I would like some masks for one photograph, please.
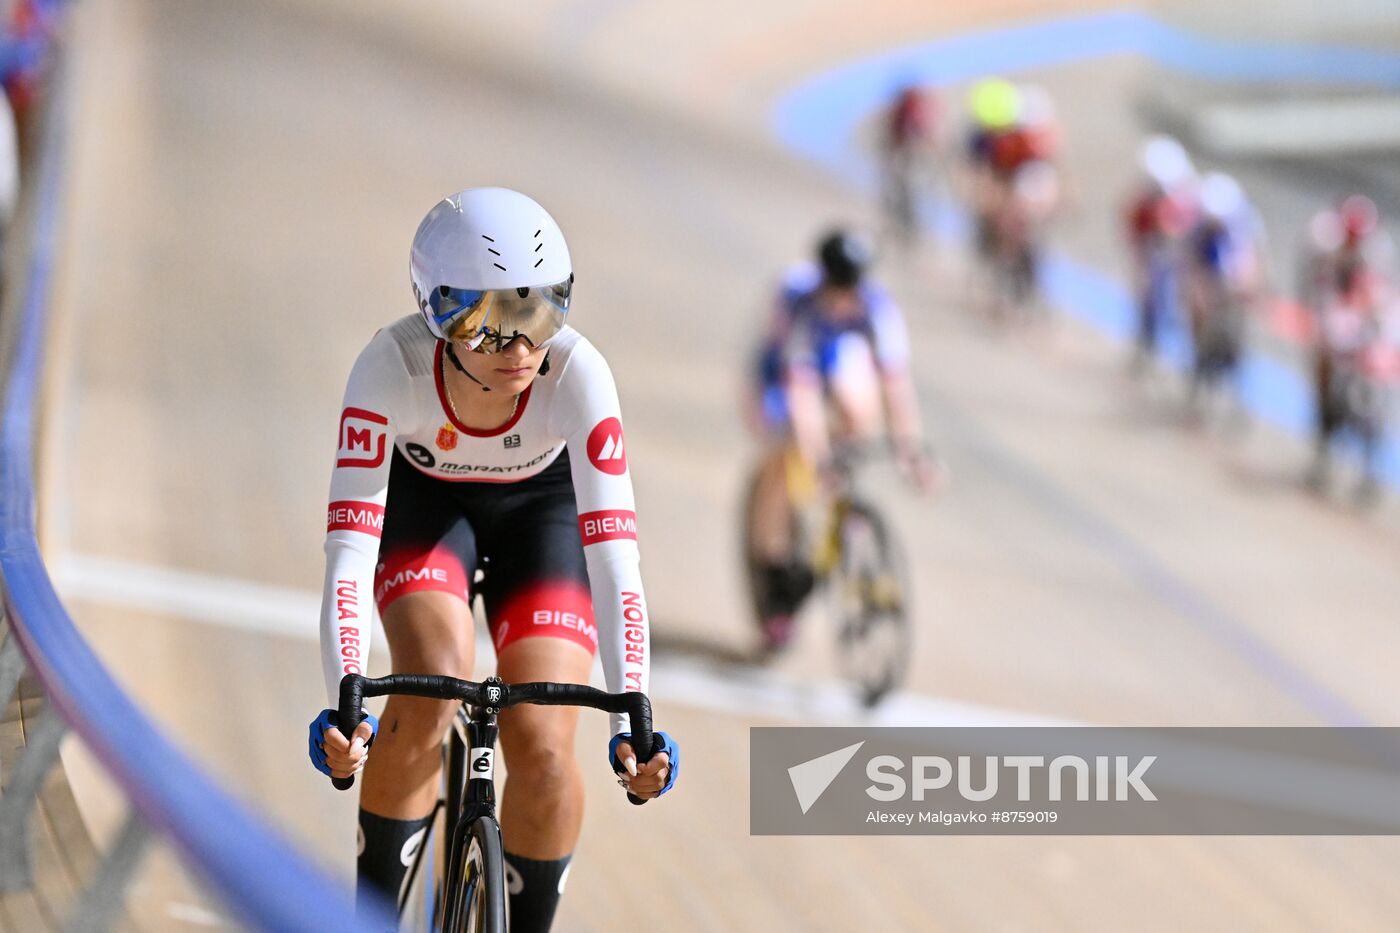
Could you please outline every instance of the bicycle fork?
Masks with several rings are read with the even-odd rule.
[[[454,718],[452,735],[449,742],[446,779],[445,810],[450,826],[448,837],[445,891],[454,890],[454,882],[462,877],[466,835],[474,821],[481,815],[494,815],[496,801],[494,778],[495,749],[499,731],[495,711],[473,708],[469,717],[465,707]],[[446,905],[438,904],[439,916]]]

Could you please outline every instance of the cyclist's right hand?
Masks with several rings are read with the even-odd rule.
[[[649,761],[639,764],[630,741],[631,733],[625,732],[614,736],[609,742],[609,762],[620,783],[628,792],[640,798],[635,803],[663,795],[674,786],[679,770],[679,745],[664,731],[655,732],[654,754]]]
[[[314,766],[323,773],[334,778],[351,777],[359,773],[367,760],[369,749],[377,732],[378,720],[372,715],[366,713],[366,719],[359,724],[349,741],[336,726],[337,714],[335,710],[325,709],[311,723],[309,729],[309,755]]]
[[[920,448],[911,450],[900,455],[898,462],[899,468],[906,482],[921,494],[929,494],[941,492],[948,483],[948,472],[941,459]]]

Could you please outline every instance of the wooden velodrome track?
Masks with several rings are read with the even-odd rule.
[[[351,874],[353,797],[336,794],[305,762],[305,724],[323,702],[314,636],[324,498],[342,383],[356,352],[380,325],[410,311],[406,248],[422,212],[447,190],[487,182],[523,188],[549,207],[569,235],[579,279],[574,321],[609,357],[622,388],[658,649],[654,678],[660,722],[684,739],[687,770],[676,794],[644,808],[628,807],[601,766],[602,716],[580,730],[591,805],[559,928],[602,931],[641,899],[674,930],[980,929],[1384,929],[1395,923],[1400,848],[1393,840],[1225,838],[749,838],[747,830],[747,726],[803,720],[835,700],[785,685],[831,673],[818,626],[771,677],[727,660],[748,649],[733,548],[738,491],[752,450],[738,411],[745,366],[773,277],[831,219],[868,217],[868,205],[770,142],[765,117],[777,94],[810,72],[917,37],[1091,4],[1000,0],[968,10],[896,0],[864,4],[859,15],[799,0],[704,5],[562,2],[488,6],[418,0],[393,13],[316,0],[189,3],[172,0],[90,0],[78,7],[74,163],[44,459],[46,541],[78,622],[132,693],[209,768],[345,878]],[[1320,724],[1336,699],[1376,725],[1395,721],[1399,550],[1392,516],[1366,520],[1305,499],[1291,484],[1301,450],[1261,430],[1237,447],[1176,426],[1165,393],[1131,391],[1115,348],[1068,323],[1048,333],[994,340],[966,308],[957,258],[925,255],[892,279],[914,327],[917,378],[929,425],[955,475],[940,501],[897,501],[919,591],[918,643],[903,721],[956,722],[959,708],[1111,724]],[[1062,97],[1082,202],[1067,234],[1107,267],[1117,260],[1105,227],[1131,168],[1131,61],[1046,74]],[[143,928],[198,928],[227,921],[161,856],[131,895],[133,917]],[[66,752],[68,773],[86,817],[101,837],[121,808],[77,748]],[[244,719],[231,734],[208,719],[233,690]],[[733,703],[729,684],[758,684],[752,710]],[[1304,689],[1274,675],[1278,663],[1300,673]]]

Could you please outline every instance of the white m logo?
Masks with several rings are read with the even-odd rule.
[[[623,443],[620,436],[608,435],[604,445],[598,456],[598,460],[604,461],[619,460],[623,458]]]

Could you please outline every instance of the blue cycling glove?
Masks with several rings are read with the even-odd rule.
[[[309,755],[315,768],[330,777],[332,773],[327,762],[323,743],[325,730],[337,728],[337,711],[325,708],[309,725]],[[371,746],[377,733],[379,723],[376,717],[366,712],[366,720],[371,724],[371,738],[366,744],[367,749]]]
[[[657,796],[663,795],[672,788],[677,778],[679,766],[679,745],[664,731],[654,732],[657,741],[654,747],[656,755],[663,752],[668,755],[669,761],[667,781]],[[617,748],[622,741],[631,741],[631,733],[624,732],[616,735],[610,740],[608,748],[609,763],[614,773],[621,774],[626,773],[626,769],[617,756]]]

